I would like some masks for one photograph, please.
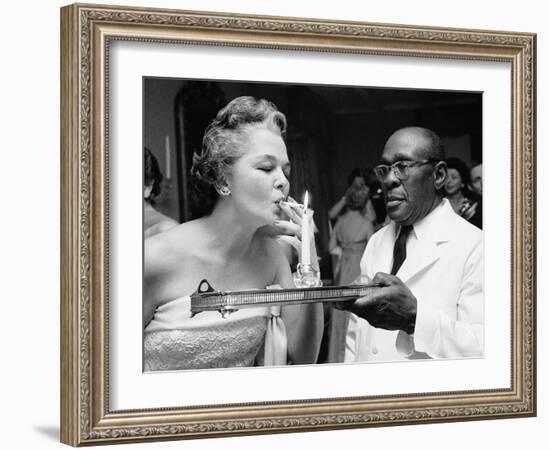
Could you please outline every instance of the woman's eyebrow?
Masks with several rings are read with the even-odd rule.
[[[260,162],[267,159],[267,160],[272,161],[276,161],[276,159],[273,155],[265,154],[260,154],[262,155],[257,155],[254,159],[255,162]]]

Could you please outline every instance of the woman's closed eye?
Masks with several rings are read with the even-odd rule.
[[[256,168],[259,170],[268,173],[270,173],[276,170],[277,166],[273,165],[262,165]],[[288,179],[290,175],[290,168],[285,166],[282,170],[283,175]]]
[[[261,166],[257,168],[260,170],[266,172],[270,172],[275,168],[272,166]]]

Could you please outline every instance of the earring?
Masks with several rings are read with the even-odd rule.
[[[225,196],[230,195],[231,192],[229,188],[230,187],[224,186],[220,188],[219,189],[219,194]]]

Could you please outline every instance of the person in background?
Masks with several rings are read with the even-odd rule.
[[[373,169],[383,187],[387,211],[391,222],[373,235],[369,241],[361,262],[361,274],[357,282],[373,284],[373,293],[350,302],[336,302],[334,306],[354,313],[350,318],[346,340],[345,361],[389,361],[434,358],[480,358],[483,354],[484,312],[483,289],[483,232],[454,212],[448,199],[443,196],[447,169],[442,141],[432,130],[418,127],[407,127],[394,132],[386,142],[381,158],[381,163]]]
[[[477,195],[481,197],[483,195],[482,182],[482,163],[478,164],[474,164],[470,170],[470,182],[469,187],[472,192]]]
[[[343,214],[347,211],[347,207],[346,203],[347,199],[347,194],[350,190],[364,186],[368,187],[369,178],[367,172],[360,168],[355,168],[347,175],[347,181],[348,187],[343,197],[330,208],[328,213],[329,219],[329,228],[331,236],[332,234],[332,230],[339,216]],[[377,215],[370,197],[369,197],[365,206],[361,211],[362,216],[363,215],[375,225],[377,222]],[[333,273],[335,280],[338,266],[341,256],[342,247],[336,246],[329,251],[332,256]]]
[[[348,187],[346,192],[339,201],[334,204],[329,210],[328,215],[333,225],[338,217],[346,212],[347,208],[346,204],[348,191],[353,188],[357,188],[363,186],[368,186],[368,177],[366,171],[359,168],[355,168],[348,174],[347,181]],[[372,222],[376,222],[376,213],[369,197],[365,206],[361,212]]]
[[[360,273],[359,263],[368,240],[374,232],[372,221],[367,218],[362,212],[367,204],[369,197],[369,189],[366,185],[352,186],[348,190],[346,196],[346,210],[343,214],[339,216],[330,237],[329,249],[332,253],[339,246],[341,256],[339,262],[339,267],[336,273],[336,285],[345,285],[354,281]]]
[[[144,220],[143,224],[144,234],[144,238],[148,238],[154,235],[168,230],[179,224],[175,220],[167,216],[156,210],[154,206],[156,197],[161,193],[161,187],[163,176],[160,170],[158,162],[156,158],[148,148],[144,148],[144,198],[143,202]]]
[[[363,184],[351,185],[346,194],[346,212],[339,216],[330,237],[329,248],[331,253],[336,254],[335,249],[339,249],[338,254],[340,254],[335,272],[335,285],[349,285],[360,275],[360,261],[368,241],[374,232],[374,227],[371,221],[362,213],[369,198],[369,188]],[[321,362],[335,363],[344,361],[345,341],[345,335],[349,319],[350,313],[337,310],[326,304],[325,311],[325,334],[322,346],[323,352]]]
[[[455,157],[449,157],[446,161],[448,171],[445,186],[445,197],[449,200],[452,207],[455,212],[481,229],[481,216],[478,210],[480,206],[478,202],[472,200],[469,196],[469,192],[466,186],[470,184],[470,176],[468,168],[464,162],[460,159]]]
[[[470,170],[470,181],[468,185],[469,195],[473,202],[477,203],[477,209],[476,213],[478,217],[472,223],[482,229],[483,213],[483,203],[482,168],[482,163],[478,164],[474,164]]]

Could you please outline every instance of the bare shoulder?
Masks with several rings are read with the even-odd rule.
[[[157,234],[145,240],[144,245],[144,295],[145,303],[151,306],[151,311],[168,301],[186,295],[192,291],[191,285],[195,286],[189,280],[194,272],[192,268],[196,241],[193,234],[195,226],[191,221],[177,226],[163,233]]]
[[[178,222],[170,218],[166,218],[168,219],[162,221],[157,224],[157,232],[160,233],[167,231],[172,228],[178,225]]]
[[[178,225],[179,223],[170,218],[165,218],[168,220],[163,220],[156,223],[148,228],[144,232],[144,236],[146,239],[151,237],[157,234],[162,233]]]
[[[154,234],[144,240],[144,267],[146,275],[149,273],[155,273],[163,270],[163,267],[168,264],[172,252],[170,242],[171,240],[168,235],[170,233]]]
[[[146,276],[149,274],[154,275],[160,273],[166,273],[177,264],[180,265],[186,258],[192,248],[193,236],[193,226],[192,222],[182,224],[170,227],[168,230],[145,239],[144,244],[144,267]]]

